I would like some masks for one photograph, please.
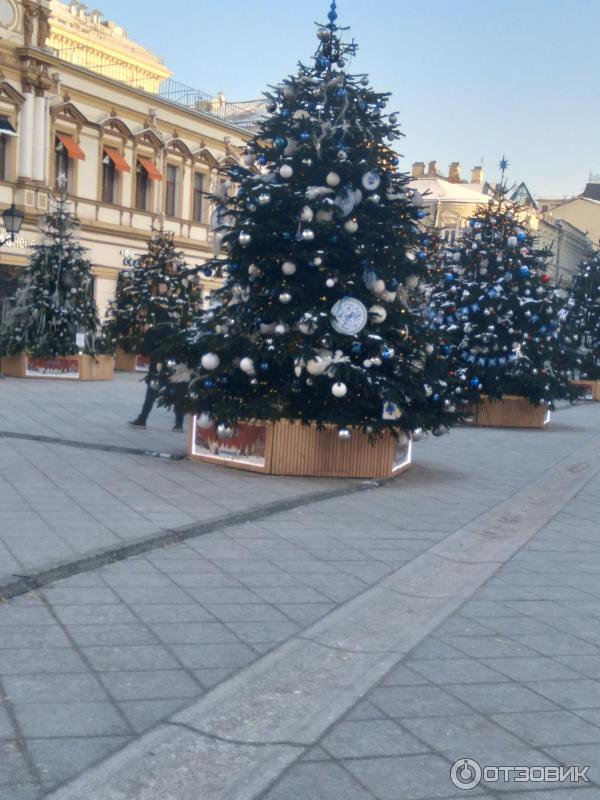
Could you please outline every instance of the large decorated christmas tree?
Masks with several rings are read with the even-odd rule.
[[[375,435],[388,427],[399,433],[423,429],[441,433],[453,409],[446,395],[445,374],[431,348],[422,317],[411,307],[406,290],[415,290],[424,268],[418,228],[425,213],[413,200],[409,178],[399,170],[399,158],[391,146],[400,135],[397,115],[387,110],[390,95],[376,92],[364,74],[352,74],[348,68],[357,46],[343,41],[334,1],[328,16],[330,22],[318,26],[319,45],[312,66],[299,65],[298,72],[267,93],[269,114],[248,146],[241,165],[230,170],[223,192],[215,201],[220,204],[222,255],[211,265],[226,277],[216,306],[202,322],[185,355],[198,372],[190,387],[190,408],[226,425],[243,419],[278,420],[283,418],[338,425],[342,439],[349,437],[353,425]]]
[[[195,275],[185,264],[183,253],[176,248],[173,234],[162,230],[153,232],[148,242],[146,251],[139,260],[139,264],[122,271],[119,276],[115,298],[109,303],[104,328],[106,338],[111,341],[114,348],[118,348],[128,353],[135,353],[140,349],[147,326],[169,322],[178,330],[186,329],[193,317],[200,309],[201,302],[199,286]]]
[[[585,379],[600,380],[600,252],[594,251],[580,263],[579,268],[574,277],[564,312],[564,335],[568,345],[576,349],[579,360],[579,377]]]
[[[455,393],[458,397],[473,402],[484,396],[499,399],[508,395],[524,396],[534,404],[551,403],[558,398],[574,398],[577,393],[569,383],[566,371],[570,365],[568,356],[561,344],[560,313],[562,301],[547,269],[550,253],[539,245],[524,220],[522,208],[508,199],[504,181],[488,205],[478,209],[463,236],[453,246],[450,261],[444,273],[444,285],[433,289],[429,301],[429,314],[432,327],[439,337],[439,346],[448,359],[448,369],[456,383]],[[500,164],[504,174],[506,163],[504,159]]]
[[[84,353],[94,355],[105,351],[105,344],[100,334],[100,323],[93,293],[92,265],[86,255],[87,251],[74,237],[78,222],[69,209],[65,194],[52,201],[56,207],[42,219],[43,242],[34,246],[30,262],[21,275],[13,307],[8,314],[1,333],[1,350],[8,355],[23,353],[41,357]]]

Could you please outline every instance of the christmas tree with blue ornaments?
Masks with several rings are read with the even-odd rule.
[[[565,337],[566,344],[575,350],[578,358],[577,375],[580,379],[600,380],[600,252],[596,250],[590,252],[586,258],[581,261],[573,278],[568,299],[563,311]]]
[[[524,209],[510,200],[505,180],[506,160],[501,160],[502,182],[488,204],[479,208],[461,238],[447,251],[443,285],[433,286],[428,299],[428,314],[432,329],[439,338],[438,347],[446,358],[456,400],[478,402],[484,396],[499,400],[508,395],[525,397],[533,404],[552,404],[558,398],[574,399],[579,393],[569,382],[568,371],[573,366],[571,353],[563,344],[560,315],[563,301],[547,270],[551,253],[540,245],[527,225]]]
[[[392,145],[401,135],[397,115],[389,109],[390,95],[374,91],[367,76],[348,70],[358,47],[337,24],[336,2],[331,3],[327,23],[317,25],[318,46],[311,66],[299,65],[297,72],[266,93],[268,113],[255,136],[248,142],[240,164],[230,169],[216,198],[220,252],[203,270],[225,277],[215,308],[205,314],[194,333],[180,341],[177,355],[196,371],[187,396],[190,410],[223,427],[248,418],[269,421],[286,419],[337,425],[341,438],[350,438],[353,426],[376,436],[388,428],[397,434],[444,433],[454,411],[448,392],[445,360],[430,343],[431,335],[424,318],[410,299],[425,273],[420,224],[426,213],[416,198]]]

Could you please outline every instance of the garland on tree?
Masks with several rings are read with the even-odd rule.
[[[507,395],[523,396],[534,404],[551,403],[558,398],[574,399],[579,393],[569,383],[567,369],[572,365],[561,343],[559,315],[562,303],[558,291],[547,272],[549,252],[538,246],[535,238],[522,222],[523,210],[508,198],[504,182],[489,205],[478,209],[461,239],[453,247],[444,276],[444,286],[433,287],[429,299],[429,322],[440,339],[439,346],[448,361],[448,369],[455,382],[455,396],[474,403],[484,395],[497,399]]]
[[[167,322],[172,324],[175,330],[182,330],[188,327],[195,314],[199,313],[201,306],[200,290],[193,270],[187,269],[182,252],[176,249],[172,232],[155,231],[149,239],[146,251],[135,268],[123,270],[118,277],[115,298],[109,303],[104,326],[105,335],[112,343],[114,349],[118,348],[128,353],[137,353],[142,344],[147,327]]]
[[[400,134],[397,115],[386,111],[390,95],[373,91],[367,76],[350,74],[346,68],[357,47],[342,41],[334,2],[329,13],[329,22],[318,27],[319,44],[312,66],[299,65],[298,72],[267,93],[269,115],[248,145],[241,166],[230,170],[216,201],[222,223],[217,232],[225,255],[207,266],[226,276],[217,307],[207,314],[181,353],[197,371],[189,391],[189,406],[206,423],[232,424],[241,419],[279,420],[283,418],[338,425],[343,439],[354,425],[374,435],[388,428],[398,434],[425,429],[441,434],[452,415],[452,401],[446,396],[445,363],[429,347],[430,336],[423,319],[407,300],[407,289],[416,289],[424,270],[418,223],[426,215],[421,203],[414,203],[409,177],[398,170],[399,158],[390,145]]]
[[[574,275],[567,303],[563,312],[565,345],[577,350],[579,378],[585,379],[600,380],[600,252],[594,250],[579,264],[578,271]]]
[[[64,356],[82,353],[94,355],[106,352],[106,344],[99,333],[100,322],[93,294],[92,264],[86,256],[87,250],[74,239],[74,232],[79,224],[77,218],[68,210],[66,196],[62,195],[54,200],[55,209],[42,219],[43,242],[34,246],[30,262],[20,276],[18,288],[1,334],[2,351],[8,355],[26,353],[37,357]],[[84,345],[80,347],[77,343],[77,333],[84,335]]]

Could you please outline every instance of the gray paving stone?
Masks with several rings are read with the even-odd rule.
[[[600,728],[585,721],[579,716],[567,711],[539,711],[535,712],[507,713],[493,714],[492,719],[530,743],[537,746],[588,743],[600,743]]]
[[[444,659],[439,661],[410,659],[404,663],[417,674],[434,683],[442,685],[461,682],[466,683],[490,683],[504,681],[508,681],[509,677],[498,672],[472,658],[462,658],[458,659]]]
[[[184,698],[175,698],[162,699],[142,700],[120,702],[119,706],[134,730],[138,735],[160,722],[167,719],[177,711],[189,704],[189,701]]]
[[[153,646],[121,646],[87,647],[83,649],[83,653],[97,671],[113,671],[171,669],[175,669],[180,666],[165,647],[158,645]]]
[[[180,623],[169,623],[151,624],[152,629],[156,635],[163,643],[168,645],[173,644],[238,643],[237,637],[229,630],[222,624],[218,622]]]
[[[21,607],[14,604],[5,603],[0,606],[0,628],[15,626],[21,627],[26,626],[33,626],[48,625],[53,626],[57,623],[48,609],[41,606],[33,606]]]
[[[320,619],[336,607],[330,603],[312,603],[308,604],[294,603],[280,603],[278,608],[285,616],[295,621],[302,627],[307,627]]]
[[[369,721],[349,721],[338,724],[333,731],[322,739],[321,743],[325,750],[335,758],[357,758],[381,756],[395,756],[426,752],[428,748],[399,726],[388,720],[371,720]]]
[[[548,699],[525,687],[510,683],[470,683],[472,684],[452,685],[446,686],[447,691],[457,696],[477,711],[484,714],[489,714],[497,712],[525,711],[534,710],[557,710],[557,706]]]
[[[366,790],[338,765],[327,763],[305,763],[299,764],[286,774],[280,782],[264,795],[264,800],[300,800],[300,798],[308,800],[359,800],[373,800],[374,795]]]
[[[596,679],[600,679],[600,656],[591,656],[587,655],[573,656],[572,655],[566,656],[557,656],[556,660],[561,664],[572,668],[585,676]]]
[[[130,730],[110,702],[70,702],[67,703],[13,704],[14,712],[25,737],[40,738],[103,736],[120,736],[129,734]]]
[[[135,616],[121,603],[110,605],[86,605],[82,606],[72,605],[60,605],[54,606],[54,611],[63,624],[68,625],[101,625],[124,624],[134,624],[138,622]]]
[[[468,714],[470,710],[468,706],[441,689],[433,686],[398,686],[375,688],[369,695],[369,700],[376,706],[390,716],[400,718],[411,717],[442,716],[450,714]]]
[[[380,683],[381,686],[399,686],[422,685],[429,683],[427,678],[414,671],[404,664],[398,664]]]
[[[0,675],[20,675],[46,673],[84,672],[88,670],[86,665],[80,657],[74,650],[67,648],[17,648],[12,650],[0,650]]]
[[[481,658],[500,658],[504,657],[515,658],[524,657],[536,655],[536,651],[519,642],[515,639],[510,639],[497,635],[489,635],[491,636],[453,637],[451,641],[453,647],[472,657]]]
[[[582,679],[578,681],[546,681],[532,682],[528,684],[530,688],[559,704],[567,708],[577,709],[600,708],[600,684],[593,680]]]
[[[256,657],[256,653],[244,644],[206,644],[202,645],[172,645],[170,649],[186,668],[197,670],[202,669],[218,669],[230,667],[240,668],[252,662]]]
[[[347,769],[380,800],[396,800],[400,797],[404,800],[429,800],[429,798],[446,798],[454,792],[450,777],[450,768],[446,760],[435,754],[411,755],[400,758],[370,758],[343,762]]]
[[[41,796],[41,789],[38,784],[28,783],[22,783],[20,784],[0,785],[0,800],[38,800]]]
[[[529,635],[525,637],[514,636],[512,640],[526,644],[530,648],[543,654],[552,656],[589,654],[596,655],[600,658],[600,654],[595,646],[576,637],[565,634],[555,634]]]
[[[214,621],[216,618],[200,605],[191,602],[186,604],[161,605],[159,604],[135,604],[131,606],[132,610],[145,622],[149,624],[156,623],[192,623],[208,621]]]
[[[195,698],[203,692],[201,688],[185,670],[157,670],[155,671],[112,672],[100,673],[100,680],[115,700],[157,700],[175,698]]]
[[[578,672],[566,665],[563,658],[553,659],[540,656],[536,657],[514,658],[502,658],[482,659],[482,663],[490,668],[506,675],[511,679],[525,682],[539,680],[571,680],[577,680],[583,677],[582,672]],[[572,660],[574,667],[578,665],[582,656]]]
[[[365,699],[361,701],[346,715],[345,721],[366,720],[378,720],[385,719],[383,712],[369,701]]]
[[[50,739],[33,739],[29,741],[28,746],[32,758],[41,775],[42,780],[45,786],[50,787],[74,777],[96,762],[117,750],[126,743],[127,739],[120,737],[103,737],[97,736],[92,738]]]
[[[70,673],[66,674],[16,675],[7,675],[2,678],[2,682],[7,699],[16,704],[62,703],[93,701],[103,701],[107,699],[106,692],[96,677],[87,673]]]
[[[280,642],[285,641],[300,631],[300,627],[292,622],[231,622],[227,625],[239,638],[248,643]]]
[[[215,617],[225,623],[240,622],[288,622],[287,617],[275,608],[269,605],[260,603],[237,604],[223,603],[204,603],[204,607]]]
[[[404,718],[401,724],[417,737],[439,752],[447,753],[453,759],[464,757],[477,758],[479,753],[486,753],[492,750],[499,750],[506,753],[515,753],[523,749],[523,741],[480,714],[450,716],[426,717],[412,719]]]
[[[157,643],[157,639],[148,628],[141,624],[98,624],[94,625],[68,625],[69,633],[79,646],[128,645],[151,645]]]
[[[32,780],[32,777],[25,759],[22,752],[16,741],[4,739],[0,738],[0,793],[2,785],[13,784],[26,783]]]

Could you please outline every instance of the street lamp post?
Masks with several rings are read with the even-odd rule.
[[[1,215],[7,235],[0,243],[0,247],[9,242],[14,242],[16,236],[20,231],[24,218],[24,212],[17,208],[14,203],[10,207],[4,210]]]

